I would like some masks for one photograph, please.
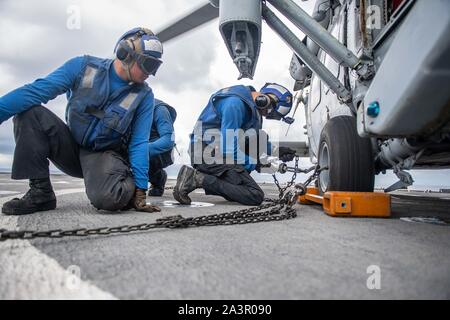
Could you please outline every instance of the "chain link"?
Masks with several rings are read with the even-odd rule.
[[[295,185],[295,189],[297,190],[298,195],[302,195],[306,194],[307,190],[307,187],[315,180],[316,180],[322,171],[328,170],[328,167],[322,167],[321,169],[319,165],[316,165],[313,172],[304,183],[300,183]]]
[[[297,175],[299,159],[299,157],[295,157],[295,164],[294,171],[293,175],[291,179],[286,185],[286,186],[282,188],[277,178],[275,172],[272,176],[274,180],[274,182],[278,189],[279,193],[279,199],[283,198],[283,196],[286,190],[291,187],[295,182]]]
[[[295,183],[297,173],[299,157],[296,157],[295,167],[296,169],[291,180],[285,187],[281,188],[279,182],[273,174],[274,180],[279,190],[279,199],[265,199],[265,203],[259,206],[218,214],[207,215],[195,217],[184,217],[180,215],[171,216],[157,219],[155,223],[149,223],[133,225],[126,225],[114,227],[104,227],[89,229],[84,228],[68,230],[60,230],[38,231],[28,230],[12,231],[4,229],[0,229],[0,242],[8,240],[20,239],[25,240],[38,238],[86,237],[95,235],[100,236],[115,234],[121,234],[139,232],[160,228],[167,228],[172,229],[193,227],[244,224],[264,222],[288,220],[297,216],[296,210],[291,207],[296,203],[298,195],[305,191],[308,184],[317,177],[320,171],[317,166],[314,172],[304,184],[295,185],[296,191],[285,192]],[[166,190],[174,189],[172,187],[167,187]]]
[[[205,226],[245,224],[262,222],[286,220],[296,217],[296,212],[290,205],[278,200],[274,200],[270,202],[256,207],[217,214],[186,218],[180,215],[166,217],[158,219],[153,223],[133,225],[126,225],[114,227],[106,227],[91,229],[87,229],[83,228],[63,231],[64,230],[34,231],[30,230],[10,231],[4,229],[0,229],[0,241],[17,239],[52,238],[75,237],[84,237],[96,235],[108,235],[120,233],[127,233],[143,231],[159,228],[181,228]]]

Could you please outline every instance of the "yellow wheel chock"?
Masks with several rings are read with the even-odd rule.
[[[386,218],[391,216],[391,195],[380,192],[336,192],[338,191],[326,192],[322,197],[317,187],[308,187],[305,195],[301,195],[298,200],[300,204],[308,205],[313,204],[321,204],[326,214],[335,217],[367,217]]]

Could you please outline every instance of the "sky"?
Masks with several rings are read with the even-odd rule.
[[[0,96],[22,85],[33,81],[48,74],[72,57],[86,54],[113,59],[113,49],[117,40],[124,32],[137,26],[147,27],[157,32],[181,16],[203,4],[206,0],[98,0],[94,1],[82,0],[42,0],[38,2],[29,0],[0,0]],[[165,101],[177,109],[178,115],[175,125],[177,145],[181,155],[176,157],[177,163],[185,163],[189,160],[186,148],[189,134],[212,93],[227,86],[238,84],[252,85],[258,89],[267,82],[277,82],[292,90],[294,82],[288,73],[292,52],[270,29],[267,25],[263,24],[262,45],[254,80],[245,79],[238,81],[238,72],[231,60],[219,32],[217,19],[189,33],[164,44],[163,64],[155,77],[151,77],[148,81],[157,98]],[[264,129],[268,130],[272,137],[293,141],[306,139],[302,128],[305,123],[304,110],[300,107],[296,115],[296,120],[285,137],[288,124],[276,121],[265,121]],[[8,120],[0,126],[0,168],[10,168],[14,146],[12,127],[12,121]],[[45,105],[63,119],[66,103],[66,96],[61,96]],[[297,1],[307,12],[311,12],[313,1]],[[304,159],[301,164],[308,165],[308,160]]]
[[[72,57],[87,54],[102,57],[113,57],[112,50],[117,40],[125,31],[137,26],[145,26],[157,32],[181,16],[203,4],[206,0],[131,0],[127,1],[105,0],[88,1],[82,0],[41,0],[38,7],[35,2],[28,0],[1,0],[0,5],[0,91],[0,96],[24,84],[46,75]],[[176,142],[181,155],[180,161],[187,161],[186,146],[188,137],[201,111],[207,103],[210,95],[221,88],[236,84],[252,85],[258,89],[268,82],[276,82],[292,88],[294,81],[290,78],[288,69],[292,53],[276,35],[266,26],[264,27],[260,58],[254,80],[237,80],[238,72],[231,60],[218,30],[218,19],[190,33],[166,43],[164,49],[163,63],[156,76],[147,80],[157,98],[165,101],[177,109],[178,117],[176,124]],[[0,126],[0,168],[10,167],[14,145],[11,119]],[[65,96],[61,96],[45,105],[63,119],[66,102]],[[293,140],[300,136],[304,139],[302,126],[299,119],[297,124],[291,128],[288,139]],[[266,122],[266,129],[279,129],[283,136],[287,129],[286,124],[271,120]],[[80,24],[74,28],[73,20],[74,12],[79,12]],[[304,116],[299,110],[298,115]]]

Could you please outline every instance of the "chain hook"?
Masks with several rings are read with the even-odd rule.
[[[296,184],[295,187],[297,194],[297,195],[301,196],[306,194],[306,188],[304,184],[300,183],[298,184]]]

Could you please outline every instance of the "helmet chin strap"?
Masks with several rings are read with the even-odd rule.
[[[133,83],[131,76],[130,70],[133,65],[136,62],[134,61],[130,62],[132,63],[127,63],[123,61],[122,60],[122,65],[126,73],[128,79],[127,79],[129,83]]]

